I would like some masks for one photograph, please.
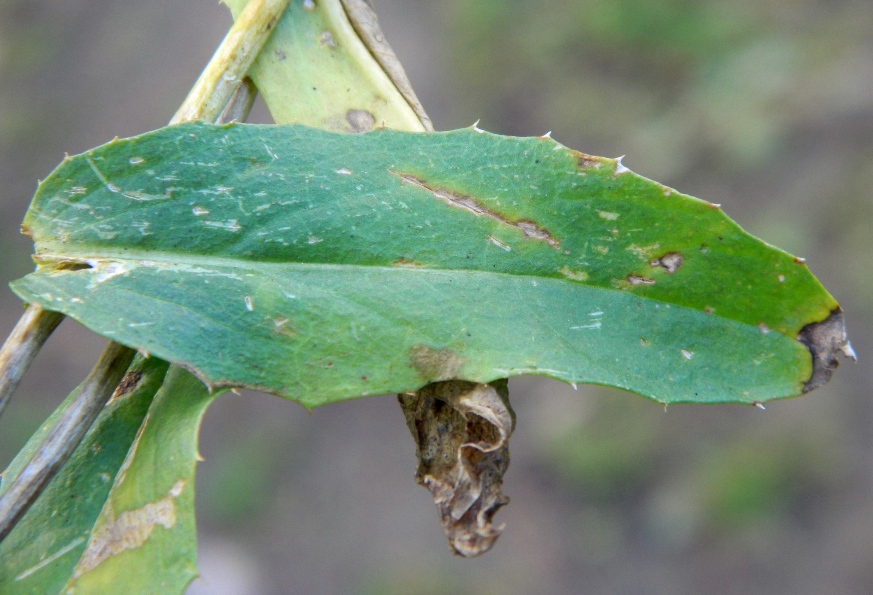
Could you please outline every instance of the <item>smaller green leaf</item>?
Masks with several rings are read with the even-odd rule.
[[[69,462],[0,547],[0,592],[14,594],[117,592],[120,584],[126,593],[181,593],[196,575],[193,479],[197,457],[196,436],[202,414],[214,397],[193,375],[156,358],[138,358],[130,369],[118,393],[102,413]],[[3,474],[5,478],[14,476],[65,405],[61,406]]]
[[[340,0],[301,1],[291,2],[248,73],[257,86],[276,123],[304,123],[319,128],[344,132],[361,132],[381,125],[396,129],[420,131],[425,128],[418,116],[355,31]],[[239,17],[248,0],[225,0],[235,19]]]
[[[136,378],[136,386],[123,395],[115,396],[101,413],[68,463],[59,473],[16,527],[0,545],[0,593],[58,593],[67,581],[87,544],[90,532],[101,511],[153,399],[167,371],[168,364],[158,359],[137,358],[125,377],[127,385]],[[33,436],[3,473],[2,493],[21,471],[75,395],[75,390]]]

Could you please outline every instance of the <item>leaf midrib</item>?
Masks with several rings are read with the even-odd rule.
[[[76,258],[69,252],[63,255],[40,254],[34,258],[40,267],[52,268],[51,264],[80,262],[85,264],[96,260],[132,262],[139,268],[171,269],[175,266],[212,266],[225,269],[235,269],[245,274],[248,267],[257,268],[298,268],[304,270],[333,270],[366,269],[396,271],[405,270],[413,273],[494,277],[566,284],[611,293],[627,293],[639,300],[667,305],[748,326],[756,326],[742,320],[721,315],[716,312],[708,314],[701,310],[683,304],[574,280],[559,276],[548,276],[525,273],[513,273],[490,271],[478,269],[452,269],[429,266],[409,267],[372,264],[346,264],[299,262],[268,262],[253,260],[242,261],[223,257],[177,253],[163,251],[157,252],[126,251],[125,255],[119,256],[105,252],[101,256],[89,251],[88,257]],[[776,329],[770,330],[793,340],[797,338]],[[156,268],[143,263],[158,263]],[[172,259],[161,259],[160,256],[172,256]],[[80,272],[71,269],[70,273]],[[181,272],[196,273],[182,270]]]

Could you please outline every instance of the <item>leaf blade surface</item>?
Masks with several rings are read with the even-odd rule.
[[[824,320],[839,307],[801,261],[746,234],[717,207],[628,172],[618,161],[580,154],[545,138],[506,138],[469,129],[445,133],[412,134],[386,130],[346,136],[302,127],[186,124],[106,145],[65,162],[40,187],[24,224],[36,241],[38,271],[13,285],[20,296],[74,317],[96,331],[188,367],[213,384],[254,386],[313,406],[365,394],[411,390],[450,373],[479,383],[518,373],[542,374],[568,381],[616,385],[665,402],[753,402],[799,394],[813,373],[810,353],[796,338],[804,326]],[[126,302],[149,306],[120,316]]]

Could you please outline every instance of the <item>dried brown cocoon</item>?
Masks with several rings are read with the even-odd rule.
[[[509,404],[507,382],[504,378],[487,385],[455,380],[429,384],[417,392],[397,395],[410,431],[415,439],[418,464],[416,481],[431,492],[440,514],[440,520],[453,551],[464,557],[478,556],[491,548],[506,525],[493,523],[493,515],[510,500],[502,492],[502,479],[509,465],[508,441],[515,424],[515,416]]]

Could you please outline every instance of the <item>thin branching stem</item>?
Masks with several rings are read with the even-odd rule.
[[[0,498],[0,542],[8,534],[37,498],[48,483],[72,455],[123,377],[136,352],[111,340],[74,399],[65,409],[55,425],[42,442],[31,459]]]
[[[206,68],[173,118],[170,123],[198,120],[213,122],[217,119],[234,94],[289,3],[289,0],[250,0],[216,51]]]
[[[26,310],[0,350],[0,414],[2,414],[10,396],[14,392],[23,376],[45,342],[64,317],[62,314],[46,310],[37,304],[31,304]]]

